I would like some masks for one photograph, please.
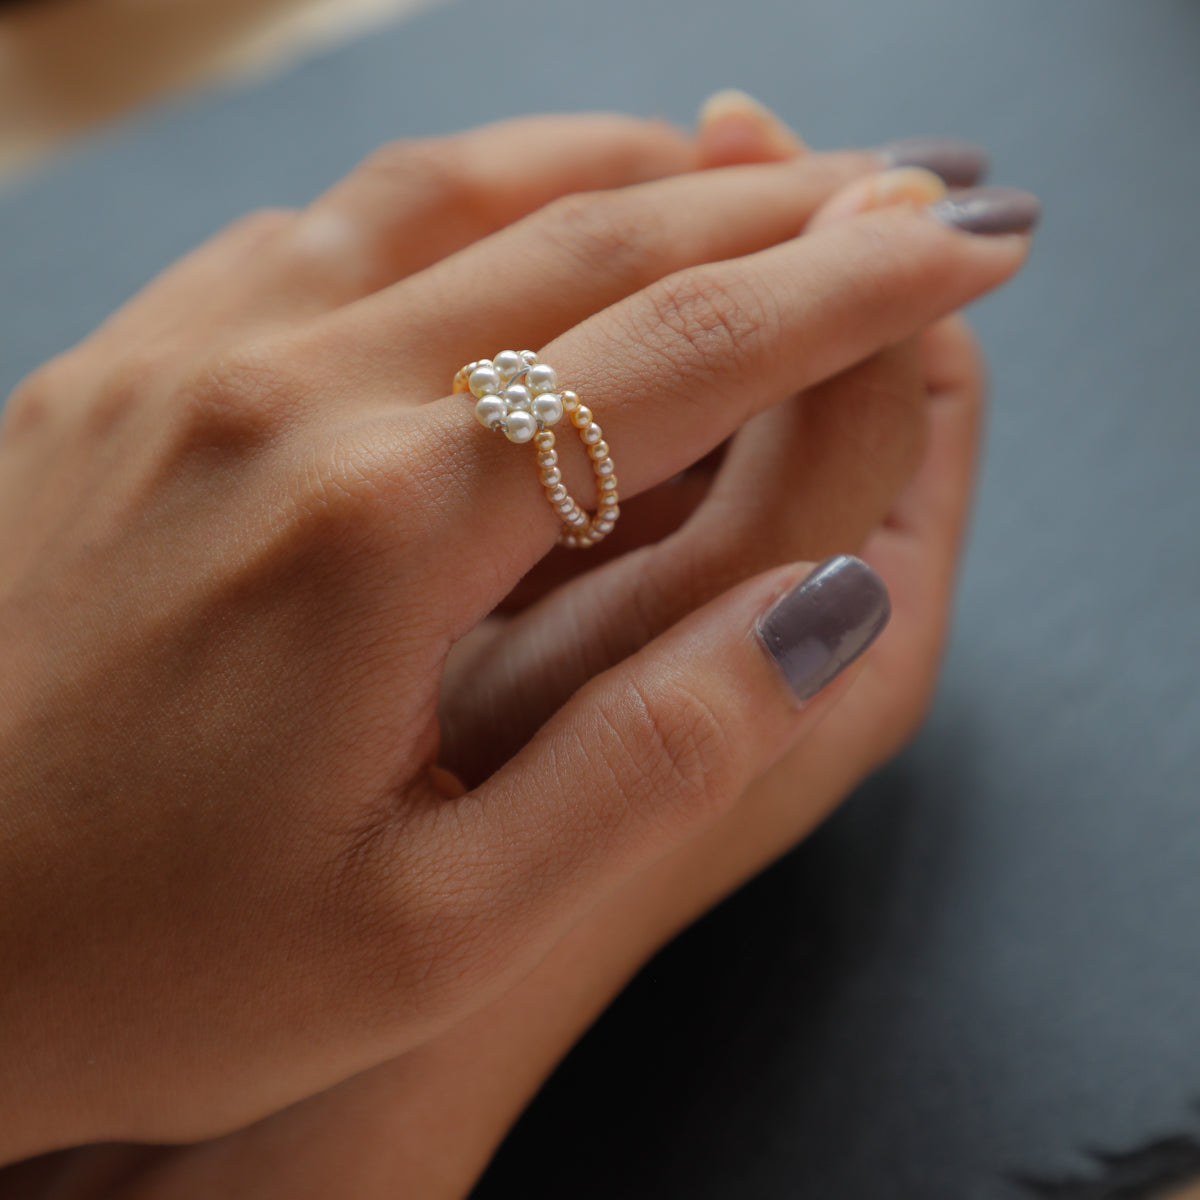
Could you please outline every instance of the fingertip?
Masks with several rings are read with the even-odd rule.
[[[947,186],[940,176],[925,168],[911,166],[894,168],[855,180],[841,188],[826,202],[809,223],[809,228],[813,230],[829,226],[871,210],[897,205],[924,206],[942,199],[947,193]]]
[[[805,144],[778,115],[747,93],[736,89],[724,89],[714,93],[701,105],[697,119],[697,143],[701,166],[710,167],[783,160],[795,157],[805,151]]]

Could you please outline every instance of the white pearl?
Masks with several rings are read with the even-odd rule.
[[[530,366],[526,376],[526,382],[532,393],[550,392],[555,390],[557,383],[556,373],[552,367],[543,363]]]
[[[614,473],[615,468],[611,458],[607,458],[594,464],[595,473],[599,476],[608,476]]]
[[[530,350],[524,350],[520,352],[520,356],[525,363],[529,365],[532,365],[537,362],[537,357],[536,353]]]
[[[498,392],[501,385],[499,376],[493,366],[483,365],[475,368],[470,375],[468,385],[471,391],[477,398],[481,398],[485,395]]]
[[[541,474],[541,480],[544,487],[553,487],[561,482],[561,471],[556,467],[551,466],[543,470]]]
[[[523,369],[525,365],[518,353],[510,350],[506,350],[495,356],[493,365],[499,375],[502,382],[507,382]]]
[[[556,508],[562,514],[566,515],[572,513],[575,508],[575,502],[568,497],[557,503]]]
[[[602,436],[601,428],[597,424],[592,423],[581,433],[581,438],[584,443],[590,445],[594,445],[600,441]]]
[[[609,533],[614,527],[614,522],[606,519],[602,519],[594,523],[593,527],[594,531],[603,534]]]
[[[552,425],[561,420],[564,414],[561,398],[555,394],[548,393],[535,396],[532,402],[532,410],[534,414],[543,425]]]
[[[530,441],[536,432],[536,422],[531,414],[519,410],[510,412],[504,419],[504,430],[509,440],[515,443],[522,443]]]
[[[559,503],[568,497],[567,489],[560,483],[548,492],[548,499],[555,504]]]
[[[619,510],[616,506],[602,509],[600,516],[607,521],[615,521],[619,515]]]
[[[531,399],[528,389],[520,384],[509,384],[504,393],[504,397],[510,409],[529,411],[531,404]]]
[[[503,420],[506,410],[506,405],[500,397],[495,395],[484,395],[475,406],[475,415],[480,424],[489,429],[494,429]]]

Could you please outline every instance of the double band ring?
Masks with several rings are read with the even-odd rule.
[[[478,360],[461,367],[453,380],[453,393],[470,392],[475,399],[475,416],[479,423],[493,432],[502,432],[512,443],[534,442],[541,482],[546,497],[562,521],[557,543],[568,548],[588,548],[610,534],[619,515],[617,481],[608,445],[592,414],[572,390],[559,390],[556,372],[549,364],[539,362],[535,352],[505,350],[491,359]],[[599,504],[595,515],[589,514],[567,493],[558,464],[555,434],[549,429],[567,416],[578,431],[596,476]]]

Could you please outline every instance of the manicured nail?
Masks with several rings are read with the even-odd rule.
[[[1030,193],[1016,189],[1001,187],[985,187],[954,193],[931,205],[926,211],[934,218],[957,229],[976,234],[992,235],[1026,233],[1036,227],[1041,215],[1041,204],[1037,197]]]
[[[914,166],[925,168],[940,176],[949,186],[966,187],[979,183],[987,174],[989,167],[989,157],[983,147],[959,138],[919,136],[895,140],[877,148],[875,152],[889,167]]]
[[[755,627],[764,647],[780,669],[798,701],[808,700],[853,662],[869,647],[885,626],[890,615],[890,602],[884,582],[867,564],[851,556],[837,556],[820,565],[797,586],[777,601],[758,621]]]

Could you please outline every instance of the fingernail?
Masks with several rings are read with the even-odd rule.
[[[990,160],[986,150],[973,143],[959,138],[920,136],[895,140],[877,148],[875,152],[890,167],[910,166],[923,167],[937,174],[950,186],[961,187],[971,186],[981,181],[988,172]]]
[[[797,586],[777,601],[756,623],[757,633],[768,654],[775,661],[798,701],[809,699],[864,653],[886,625],[890,614],[890,601],[883,580],[863,561],[851,556],[837,556],[820,565]]]
[[[973,189],[952,194],[928,207],[927,212],[940,222],[970,233],[989,235],[1025,233],[1031,231],[1037,224],[1041,215],[1041,204],[1037,197],[1030,193],[1016,189],[1003,187],[988,187]]]

